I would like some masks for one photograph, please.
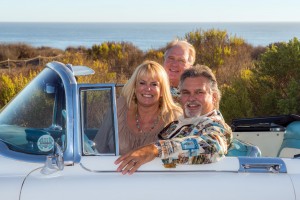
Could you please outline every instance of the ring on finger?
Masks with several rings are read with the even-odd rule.
[[[139,161],[137,161],[133,159],[130,161],[134,163],[134,165]]]

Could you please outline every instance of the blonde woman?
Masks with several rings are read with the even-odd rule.
[[[152,61],[145,61],[135,69],[134,73],[122,89],[121,97],[117,101],[118,116],[119,142],[120,154],[125,154],[134,149],[156,141],[158,133],[169,123],[177,119],[182,114],[182,110],[179,106],[175,104],[171,96],[168,75],[162,66],[156,62]],[[108,140],[104,140],[100,134],[97,134],[95,139],[96,147],[99,152],[104,152],[106,148],[113,149],[113,147],[108,144],[112,144]]]

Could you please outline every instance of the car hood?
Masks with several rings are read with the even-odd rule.
[[[32,163],[16,160],[9,158],[4,157],[0,155],[0,189],[1,199],[3,199],[18,200],[24,179],[26,178],[28,174],[35,170],[40,168],[43,167],[43,163]]]

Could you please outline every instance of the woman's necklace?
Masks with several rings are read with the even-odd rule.
[[[140,125],[139,116],[138,112],[137,110],[135,117],[136,122],[136,126],[139,132],[139,133],[143,134],[141,133],[147,133],[143,130],[142,129]],[[159,121],[159,116],[157,116],[157,117],[150,129],[149,129],[148,133],[150,133],[155,127],[157,125]]]

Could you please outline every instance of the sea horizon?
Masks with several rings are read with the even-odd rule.
[[[300,38],[300,22],[0,22],[0,44],[23,43],[38,47],[45,46],[64,50],[69,47],[77,47],[82,46],[90,49],[93,45],[100,44],[104,42],[127,42],[131,43],[144,51],[161,48],[165,46],[170,41],[177,38],[182,39],[190,32],[198,30],[204,30],[215,29],[227,31],[228,35],[243,38],[245,42],[254,46],[266,46],[271,43],[282,42],[287,42],[295,37]]]
[[[0,21],[0,23],[300,23],[300,21],[202,21],[204,22],[196,21],[177,22],[169,21],[162,21],[158,22],[152,21],[146,21],[142,22],[134,21],[110,21],[105,21],[101,22],[97,21],[93,22],[94,21],[81,21],[83,22],[77,21],[36,21]]]

